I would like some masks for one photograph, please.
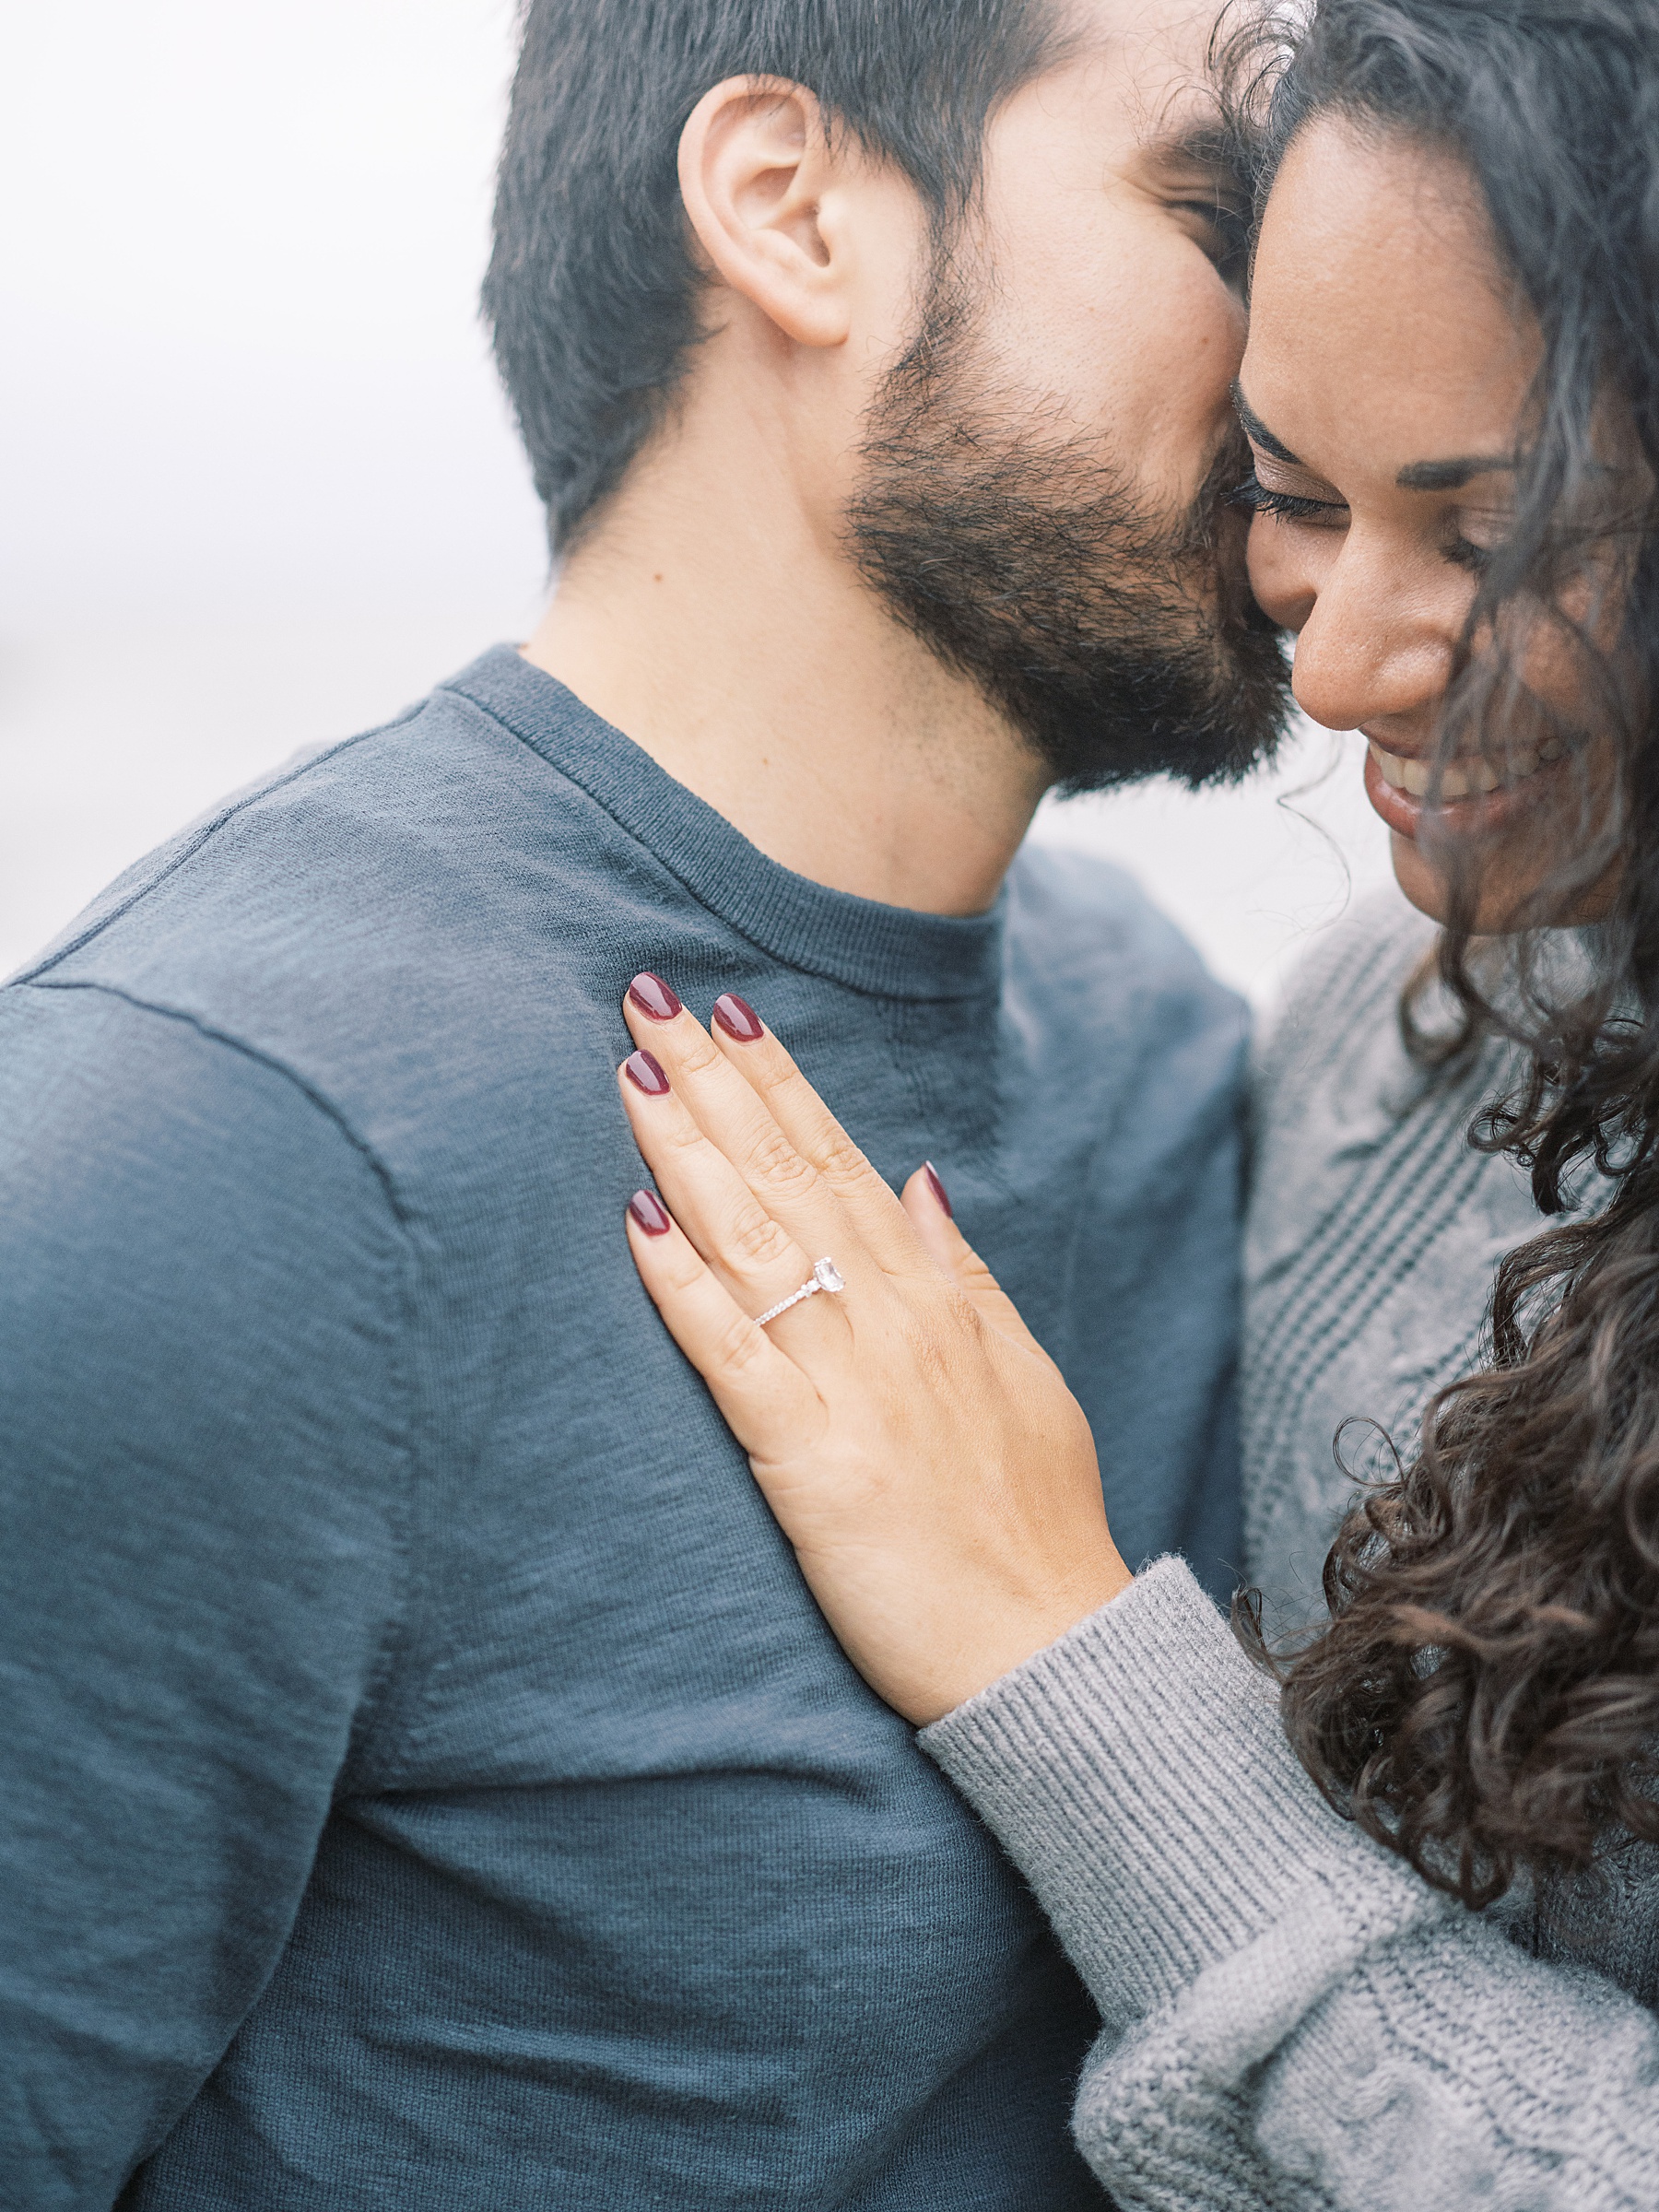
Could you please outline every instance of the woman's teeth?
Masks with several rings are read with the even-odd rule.
[[[1519,748],[1504,755],[1501,769],[1483,757],[1466,757],[1446,764],[1440,773],[1439,795],[1448,801],[1488,794],[1533,775],[1540,767],[1559,759],[1566,749],[1560,742],[1550,740],[1535,748]],[[1431,761],[1394,755],[1369,740],[1371,752],[1385,782],[1418,797],[1427,796],[1435,772]]]

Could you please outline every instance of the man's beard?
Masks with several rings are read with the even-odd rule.
[[[937,286],[920,336],[888,375],[870,411],[863,450],[865,476],[846,518],[850,544],[863,573],[905,625],[947,665],[971,677],[1010,721],[1066,792],[1098,790],[1167,772],[1193,786],[1238,780],[1274,751],[1290,712],[1289,672],[1280,635],[1250,597],[1240,559],[1223,559],[1227,495],[1248,469],[1241,443],[1222,453],[1193,506],[1173,523],[1148,517],[1111,465],[1082,439],[1033,420],[1031,394],[996,389],[976,368],[972,318],[964,297],[950,282]]]

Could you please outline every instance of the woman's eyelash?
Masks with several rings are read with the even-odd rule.
[[[1493,549],[1479,546],[1460,535],[1446,549],[1446,557],[1451,562],[1477,575],[1484,573],[1490,566],[1494,556]]]
[[[1347,512],[1346,503],[1315,500],[1277,491],[1261,484],[1253,469],[1242,483],[1228,496],[1228,503],[1241,507],[1253,513],[1274,514],[1291,519],[1318,520]],[[1493,552],[1460,535],[1445,547],[1446,559],[1479,576],[1490,566]]]
[[[1300,519],[1317,519],[1346,512],[1344,502],[1320,500],[1277,492],[1261,484],[1254,471],[1229,496],[1229,503],[1238,505],[1256,513],[1268,513]]]

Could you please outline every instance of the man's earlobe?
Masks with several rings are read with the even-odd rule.
[[[825,201],[838,182],[818,101],[806,88],[781,79],[741,77],[725,80],[704,96],[684,126],[678,154],[680,190],[689,222],[718,278],[757,306],[787,336],[801,345],[826,348],[844,343],[852,327],[845,254],[837,254],[837,227]]]

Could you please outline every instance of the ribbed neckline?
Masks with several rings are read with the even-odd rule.
[[[996,992],[1000,977],[1006,890],[986,915],[969,918],[944,917],[863,900],[825,888],[772,862],[712,808],[667,774],[650,756],[509,643],[493,647],[441,688],[480,707],[586,793],[671,872],[700,903],[753,944],[786,964],[876,995],[917,1001],[961,999]]]

